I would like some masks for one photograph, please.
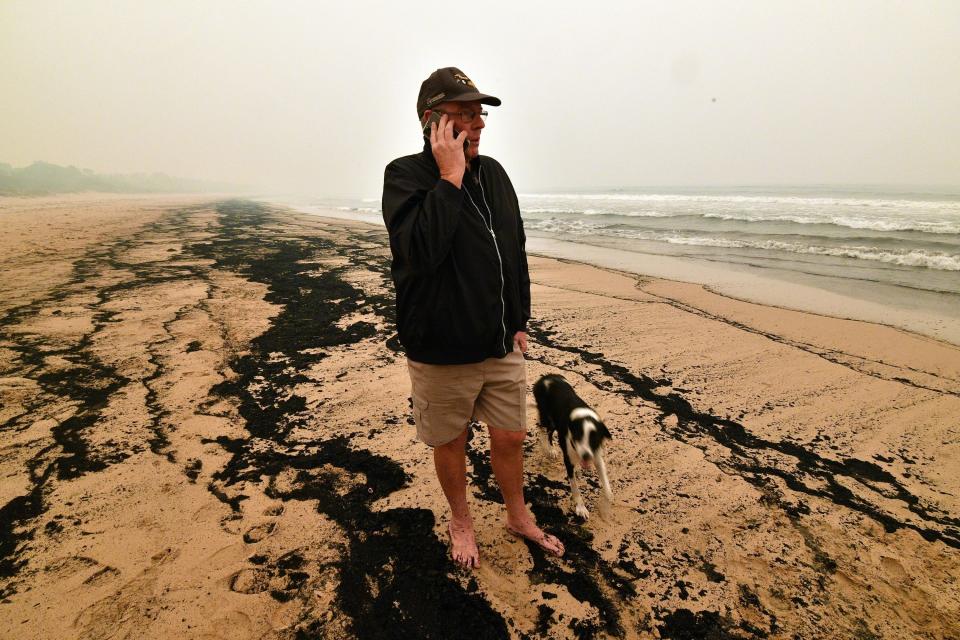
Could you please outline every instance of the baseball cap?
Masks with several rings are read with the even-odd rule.
[[[436,70],[422,83],[417,102],[417,113],[420,118],[426,110],[442,102],[451,101],[479,101],[484,104],[500,107],[501,99],[479,92],[471,79],[459,69],[455,67],[444,67]]]

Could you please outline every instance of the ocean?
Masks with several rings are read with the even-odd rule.
[[[620,190],[592,193],[525,194],[520,197],[526,228],[553,237],[643,251],[784,270],[878,281],[919,289],[959,294],[960,286],[960,194],[913,191],[869,191],[856,187],[831,189],[764,188],[665,190]]]
[[[518,194],[530,250],[651,275],[701,282],[729,295],[806,310],[896,324],[953,341],[960,335],[960,189],[903,188],[851,186],[795,187],[657,188],[525,193]],[[818,307],[811,288],[915,316],[930,312],[927,330],[874,311],[864,316],[853,303],[850,308]],[[306,205],[335,211],[340,215],[382,225],[378,197],[353,200],[318,200]],[[791,296],[777,291],[776,283],[792,283],[808,289],[802,303],[790,305]],[[757,288],[755,279],[736,276],[760,275],[769,285]]]

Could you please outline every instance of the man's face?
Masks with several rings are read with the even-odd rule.
[[[453,119],[455,136],[461,131],[465,131],[470,144],[465,153],[468,162],[479,155],[479,146],[482,129],[486,126],[479,114],[483,109],[483,105],[478,101],[467,102],[455,101],[439,103],[434,110],[446,114]],[[471,121],[465,122],[461,116],[462,112],[471,112],[475,115]],[[430,111],[425,112],[425,117],[429,117]]]

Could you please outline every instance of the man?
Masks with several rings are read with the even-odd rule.
[[[536,543],[550,553],[561,556],[565,549],[558,539],[540,530],[525,505],[523,495],[523,445],[526,421],[526,374],[523,354],[527,350],[526,323],[530,316],[530,289],[523,228],[516,193],[502,166],[491,158],[479,155],[480,137],[485,126],[482,105],[500,106],[500,99],[479,92],[473,82],[457,68],[436,69],[422,84],[416,106],[422,127],[436,111],[441,117],[426,130],[423,152],[396,159],[385,168],[382,210],[392,249],[392,274],[397,296],[397,322],[399,338],[406,351],[418,438],[433,448],[436,473],[451,510],[449,532],[454,560],[468,569],[479,565],[479,554],[466,497],[465,446],[468,426],[474,418],[489,425],[491,463],[507,508],[507,531]]]

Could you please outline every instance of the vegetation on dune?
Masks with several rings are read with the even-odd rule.
[[[27,167],[15,168],[8,164],[0,162],[0,194],[11,195],[34,195],[91,191],[120,193],[237,191],[241,188],[236,185],[173,177],[162,173],[110,174],[99,174],[91,170],[70,166],[62,166],[38,160]]]

